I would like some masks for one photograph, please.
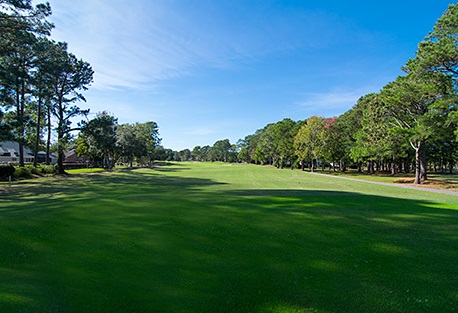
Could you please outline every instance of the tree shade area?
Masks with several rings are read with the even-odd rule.
[[[9,194],[2,193],[0,228],[0,312],[6,312],[231,312],[452,312],[458,310],[457,273],[458,196],[448,195],[346,180],[297,171],[281,171],[273,168],[244,164],[177,162],[171,165],[152,168],[127,169],[96,174],[78,175],[56,179],[47,178],[15,184]]]
[[[404,188],[314,174],[318,168],[344,172],[351,168],[358,172],[415,173],[415,184],[427,181],[431,171],[454,173],[458,157],[458,4],[452,4],[419,46],[415,57],[407,61],[400,76],[376,93],[363,95],[351,109],[337,117],[312,116],[298,122],[288,118],[267,125],[235,143],[223,138],[213,144],[175,151],[162,146],[158,124],[154,121],[122,123],[108,111],[101,111],[89,118],[90,109],[80,106],[95,76],[91,65],[70,52],[67,43],[51,40],[50,5],[29,0],[0,0],[0,156],[9,163],[0,166],[0,216],[0,312],[318,312],[458,312],[458,253],[458,198],[455,191],[426,191],[414,186]],[[66,161],[71,155],[80,158],[79,164],[89,168],[70,169]],[[11,182],[13,176],[37,179]],[[47,173],[61,176],[35,178]]]

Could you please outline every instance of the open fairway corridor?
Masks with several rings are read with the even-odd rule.
[[[330,312],[451,312],[458,310],[458,197],[333,178],[300,172],[252,165],[212,163],[175,163],[159,167],[75,175],[64,178],[47,178],[16,183],[9,192],[0,192],[0,312]]]

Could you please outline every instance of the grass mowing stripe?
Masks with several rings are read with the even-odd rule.
[[[457,308],[458,299],[456,282],[458,241],[458,197],[331,179],[289,170],[279,170],[259,166],[185,163],[153,169],[126,170],[114,173],[102,173],[57,180],[44,179],[15,186],[10,194],[4,194],[0,203],[0,311],[45,312],[98,312],[105,311],[136,312],[449,312]]]

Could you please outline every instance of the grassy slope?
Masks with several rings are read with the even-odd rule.
[[[395,188],[337,179],[294,171],[243,165],[201,164],[182,164],[158,168],[77,176],[58,180],[42,179],[19,184],[8,194],[0,194],[0,311],[41,312],[246,312],[448,312],[458,309],[458,285],[455,277],[458,272],[458,197]]]

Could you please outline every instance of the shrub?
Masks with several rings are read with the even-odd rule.
[[[15,167],[9,164],[7,165],[0,165],[0,178],[8,178],[9,176],[13,176],[15,172]]]
[[[15,172],[14,174],[14,178],[32,178],[32,172],[30,167],[17,167]]]
[[[32,175],[41,175],[41,169],[39,167],[35,167],[32,165],[27,165],[25,166]]]
[[[53,165],[41,165],[40,167],[42,175],[43,174],[53,174],[57,173],[56,167]]]

